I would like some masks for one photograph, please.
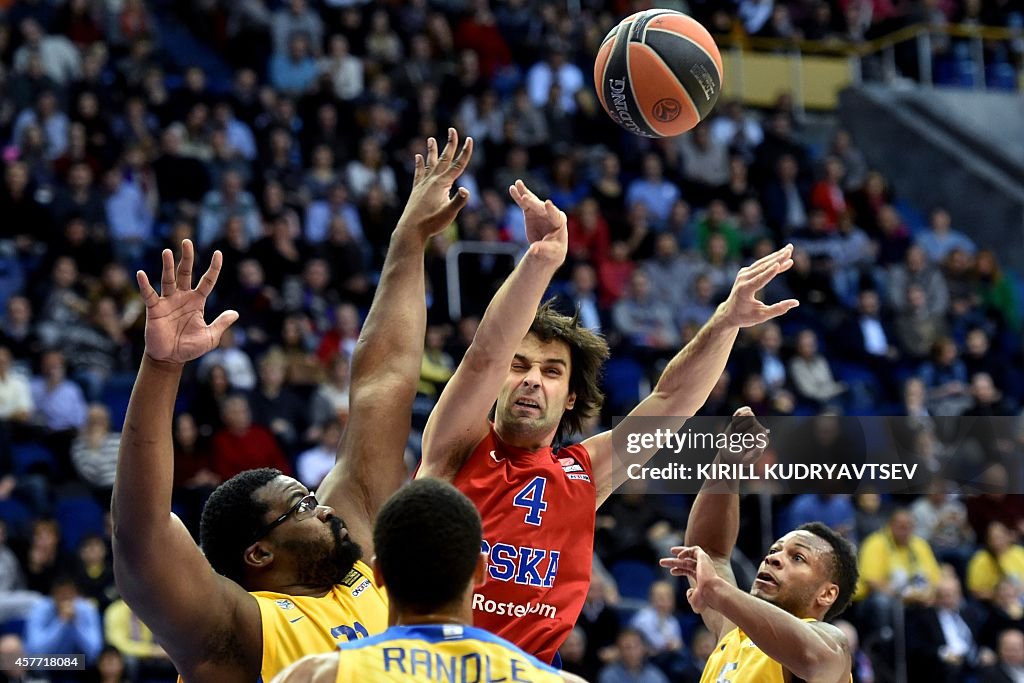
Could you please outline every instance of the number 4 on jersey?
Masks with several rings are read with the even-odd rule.
[[[548,504],[543,498],[547,479],[538,475],[514,496],[513,502],[514,506],[528,509],[524,522],[534,526],[540,526],[542,519],[541,513],[547,510]]]

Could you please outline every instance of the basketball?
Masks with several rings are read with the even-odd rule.
[[[610,31],[601,44],[595,61],[594,78],[598,96],[605,110],[614,121],[633,134],[655,138],[675,136],[690,130],[711,112],[720,94],[723,78],[722,57],[711,35],[699,22],[680,12],[662,9],[654,9],[632,14]]]

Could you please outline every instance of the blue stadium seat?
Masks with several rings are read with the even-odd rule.
[[[30,535],[33,518],[32,512],[23,504],[17,500],[9,498],[5,500],[0,500],[0,519],[7,525],[7,532],[9,537],[23,538],[27,539]]]
[[[625,598],[646,601],[648,596],[650,585],[656,580],[657,576],[654,568],[645,563],[631,560],[623,560],[613,564],[610,570],[616,581],[620,595]]]
[[[607,405],[619,414],[623,406],[627,412],[640,401],[640,384],[644,376],[644,368],[635,360],[628,357],[611,358],[606,364],[603,382]]]
[[[15,444],[11,446],[11,450],[14,463],[14,470],[16,474],[23,474],[44,469],[46,473],[52,473],[56,466],[56,459],[52,452],[40,443],[29,443]]]
[[[55,517],[61,527],[61,541],[64,551],[71,553],[77,553],[79,542],[86,536],[92,534],[104,535],[104,511],[95,500],[87,496],[74,496],[57,501]]]

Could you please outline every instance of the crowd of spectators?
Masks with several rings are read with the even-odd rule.
[[[427,256],[429,326],[414,427],[421,424],[472,338],[480,314],[514,263],[507,250],[526,247],[525,225],[505,189],[516,177],[569,214],[569,257],[550,292],[613,345],[605,410],[592,429],[627,411],[724,298],[740,266],[792,241],[795,266],[767,289],[765,299],[798,298],[803,305],[776,323],[745,331],[703,414],[722,415],[742,404],[768,416],[830,412],[903,415],[940,476],[953,446],[936,417],[1015,415],[1024,396],[1018,291],[993,245],[977,245],[938,202],[918,226],[898,194],[899,182],[871,168],[845,130],[816,145],[803,115],[785,93],[773,108],[757,111],[723,100],[713,118],[679,138],[654,142],[624,133],[601,111],[589,80],[591,58],[609,27],[643,2],[583,3],[572,16],[563,5],[522,0],[379,3],[295,0],[170,3],[139,0],[0,1],[0,141],[0,624],[0,652],[83,652],[102,681],[167,677],[166,654],[115,594],[105,520],[117,457],[120,425],[141,350],[145,313],[131,273],[159,268],[159,250],[193,238],[202,260],[220,248],[226,264],[209,315],[231,307],[242,315],[219,348],[188,368],[174,424],[175,510],[194,534],[204,499],[217,484],[246,468],[274,465],[314,488],[327,471],[348,412],[348,363],[412,175],[413,154],[452,125],[477,143],[472,165],[460,180],[473,194],[455,225],[431,242]],[[907,500],[872,495],[774,499],[776,524],[820,516],[861,543],[869,571],[854,621],[887,618],[896,596],[935,611],[942,635],[962,581],[979,615],[976,650],[912,647],[910,654],[943,652],[935,666],[1023,665],[1020,629],[1024,516],[1018,496],[957,499],[937,484],[935,494]],[[634,491],[615,496],[598,516],[597,573],[578,629],[563,651],[567,666],[598,680],[697,680],[712,644],[673,583],[657,582],[656,558],[680,538],[689,499]],[[1014,3],[690,2],[687,9],[717,31],[768,35],[784,24],[813,38],[822,31],[856,40],[929,7],[954,19],[1000,9],[983,23],[1005,23]],[[855,654],[858,681],[884,680],[885,643]],[[762,549],[757,502],[749,502],[739,549],[756,563]],[[998,432],[980,447],[1004,461],[1022,449],[1020,434]],[[460,300],[449,301],[448,252],[456,244],[476,246],[458,258]],[[615,582],[639,564],[647,579]],[[418,456],[415,429],[408,459]]]

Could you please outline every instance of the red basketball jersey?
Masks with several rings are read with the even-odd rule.
[[[596,498],[590,455],[581,444],[563,448],[555,454],[550,447],[531,452],[502,443],[493,430],[477,446],[452,482],[476,504],[483,521],[483,550],[489,557],[486,583],[473,596],[474,624],[510,641],[545,662],[550,662],[572,629],[583,606],[591,577]]]

